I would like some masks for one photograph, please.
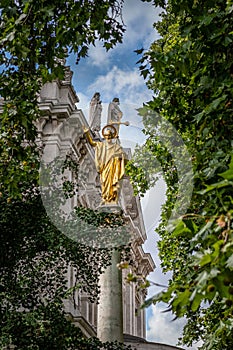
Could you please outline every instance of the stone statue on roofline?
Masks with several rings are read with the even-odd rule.
[[[89,115],[89,121],[90,129],[94,132],[99,132],[101,128],[101,119],[102,107],[102,103],[100,99],[100,94],[99,92],[95,92],[90,102]]]
[[[119,107],[120,103],[119,98],[115,97],[114,97],[112,101],[109,105],[108,108],[108,114],[107,123],[113,125],[116,129],[119,136],[119,126],[121,123],[121,121],[123,114]]]

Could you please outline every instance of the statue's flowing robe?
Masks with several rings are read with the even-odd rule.
[[[90,104],[89,115],[89,123],[91,130],[96,131],[100,131],[101,125],[101,119],[102,107],[101,102],[97,99],[93,97]]]
[[[120,122],[123,113],[122,112],[120,109],[120,108],[116,102],[111,102],[108,107],[108,114],[107,123],[110,123],[111,120],[111,124],[116,128],[117,132],[118,134],[119,132],[119,124],[117,123],[115,124],[114,122]]]
[[[97,170],[100,174],[101,183],[102,189],[102,197],[105,202],[116,202],[119,190],[119,182],[122,178],[125,172],[125,166],[126,156],[121,146],[117,142],[111,143],[106,141],[102,142],[96,142],[95,162]]]

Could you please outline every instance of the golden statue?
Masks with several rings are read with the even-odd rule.
[[[121,146],[117,140],[118,134],[116,128],[112,125],[106,125],[102,130],[102,134],[104,138],[104,141],[94,141],[91,136],[90,132],[88,128],[84,128],[84,132],[91,146],[95,147],[95,164],[97,170],[100,175],[100,179],[101,183],[103,204],[116,204],[117,206],[120,187],[119,182],[122,178],[125,172],[126,155],[123,150]]]

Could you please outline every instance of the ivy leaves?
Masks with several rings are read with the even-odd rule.
[[[63,300],[81,290],[87,292],[91,301],[97,301],[99,292],[98,278],[104,266],[109,264],[111,253],[106,249],[97,249],[79,244],[69,239],[52,224],[47,216],[39,194],[35,194],[23,201],[15,200],[7,204],[4,199],[0,198],[1,205],[0,224],[0,288],[1,305],[0,314],[1,323],[0,344],[3,347],[13,343],[19,349],[29,349],[33,348],[40,349],[77,349],[78,343],[83,350],[104,349],[124,349],[118,343],[110,344],[104,344],[96,339],[84,339],[79,329],[72,324],[72,319],[68,319],[64,311]],[[66,276],[69,265],[73,268],[75,272],[73,284],[68,289]]]
[[[28,182],[22,199],[14,198],[6,203],[4,195],[0,197],[1,210],[0,217],[0,294],[1,300],[0,317],[1,321],[0,340],[1,348],[12,344],[18,349],[58,349],[77,349],[77,345],[82,350],[104,349],[108,350],[113,349],[120,350],[125,347],[116,342],[103,344],[99,340],[94,338],[86,340],[79,329],[73,323],[72,317],[68,318],[64,310],[64,299],[70,299],[76,309],[77,293],[84,292],[88,294],[89,300],[93,302],[98,300],[99,290],[98,284],[99,276],[105,267],[109,265],[111,256],[111,249],[99,249],[91,245],[92,236],[89,229],[89,245],[81,244],[81,239],[71,240],[52,223],[43,204],[40,191],[34,184],[30,187]],[[54,179],[46,184],[48,191],[46,198],[49,202],[54,216],[61,216],[60,205],[64,202],[57,191],[54,199],[54,193],[57,188],[53,186],[57,178],[62,179],[59,183],[65,198],[71,198],[78,190],[78,186],[66,180],[64,176],[67,170],[75,172],[78,177],[79,164],[70,152],[65,159],[56,159],[55,164],[50,164],[43,175],[44,181]],[[96,226],[100,238],[106,242],[109,237],[109,232],[114,235],[114,228],[121,229],[124,222],[122,216],[106,213],[98,213],[84,207],[77,207],[73,213],[76,219]],[[124,247],[124,252],[120,246],[123,257],[129,261],[130,247]],[[72,278],[66,279],[68,269],[71,269]],[[76,221],[73,229],[76,234],[79,228]],[[103,237],[103,229],[107,229],[108,237]]]

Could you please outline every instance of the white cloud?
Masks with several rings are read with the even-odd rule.
[[[125,103],[137,104],[145,102],[145,95],[148,99],[150,94],[146,88],[144,79],[141,77],[137,67],[132,70],[124,70],[115,66],[104,75],[99,75],[93,84],[88,87],[88,91],[101,91],[101,95],[103,100],[107,101],[111,101],[113,97],[117,96]]]
[[[105,48],[102,46],[101,42],[97,42],[95,46],[91,46],[88,52],[88,62],[94,66],[101,68],[104,66],[105,68],[108,67],[111,61],[112,51],[108,51],[108,53]]]
[[[156,305],[152,305],[151,310],[152,314],[148,317],[148,321],[147,340],[157,342],[163,343],[171,345],[176,345],[178,341],[179,336],[181,336],[181,330],[185,323],[184,319],[173,321],[171,320],[175,317],[169,313],[162,313],[165,309],[164,304],[158,304]]]
[[[140,78],[136,68],[131,71],[127,72],[122,70],[116,66],[115,66],[105,75],[100,75],[96,80],[90,87],[89,85],[89,89],[96,90],[96,88],[101,88],[102,90],[105,94],[109,93],[113,91],[117,94],[119,94],[122,90],[122,89],[127,87],[130,88],[136,87],[141,84]]]
[[[151,229],[154,230],[156,227],[160,219],[161,211],[161,206],[165,203],[166,199],[166,184],[162,177],[156,182],[156,185],[152,188],[146,192],[145,196],[141,199],[141,203],[144,217],[144,220],[147,232],[149,232],[150,234]],[[150,157],[154,157],[152,153],[148,153],[148,159],[150,159]],[[155,164],[157,165],[155,166],[159,166],[159,162]],[[160,166],[160,171],[162,174],[162,169]],[[155,170],[155,177],[156,175],[156,168]],[[154,236],[155,232],[153,231]]]
[[[178,338],[182,336],[182,330],[185,324],[185,319],[180,319],[173,321],[174,317],[171,313],[163,313],[166,307],[162,304],[153,305],[150,310],[150,314],[148,317],[148,321],[147,340],[149,341],[162,343],[171,345],[176,346],[178,342]],[[201,342],[199,342],[190,347],[182,346],[183,349],[192,350],[197,350],[200,345],[201,347]]]
[[[145,136],[142,132],[143,125],[142,124],[142,118],[138,115],[137,108],[141,107],[143,103],[151,99],[151,93],[147,88],[144,80],[141,76],[137,68],[130,70],[125,70],[115,66],[110,70],[105,73],[107,74],[99,74],[94,82],[87,87],[86,93],[89,97],[89,101],[96,91],[100,92],[103,107],[102,116],[102,125],[106,123],[108,105],[114,97],[118,97],[120,100],[120,107],[123,113],[123,120],[131,122],[129,128],[121,126],[120,137],[122,141],[125,140],[131,141],[135,144],[137,143],[141,144],[145,141]]]
[[[137,1],[136,6],[135,4],[136,0],[125,0],[123,7],[123,20],[126,27],[126,30],[123,36],[123,43],[117,44],[113,50],[106,51],[101,42],[96,42],[96,46],[90,46],[88,54],[88,63],[93,66],[99,68],[103,69],[103,66],[108,68],[112,62],[114,62],[116,58],[119,54],[123,54],[128,50],[133,51],[142,47],[148,48],[153,41],[158,37],[158,33],[153,27],[154,22],[158,21],[159,17],[158,15],[160,11],[156,8],[150,3],[144,3],[138,0]],[[135,59],[136,61],[136,54]]]
[[[150,287],[148,289],[148,293],[147,298],[149,298],[153,296],[164,289],[164,287],[161,287],[157,285],[153,285],[153,282],[157,284],[159,284],[166,287],[168,284],[169,279],[171,278],[171,272],[164,274],[161,267],[161,262],[158,253],[157,242],[159,239],[158,234],[154,231],[155,229],[156,223],[152,223],[151,228],[147,233],[148,238],[144,244],[143,247],[145,251],[150,253],[156,266],[155,270],[149,274],[148,279],[148,280],[152,282]],[[144,214],[145,222],[148,217],[149,217],[148,212]],[[157,220],[159,219],[159,215],[158,214]]]
[[[140,106],[145,102],[151,99],[151,92],[146,88],[144,80],[135,64],[138,58],[135,53],[135,61],[134,58],[133,50],[148,46],[154,39],[156,34],[152,24],[158,19],[158,12],[151,3],[144,3],[139,0],[126,0],[123,9],[123,18],[127,27],[122,44],[118,44],[114,49],[107,52],[102,46],[102,42],[97,42],[95,47],[90,47],[88,56],[86,59],[84,69],[86,74],[80,74],[78,66],[74,73],[74,80],[78,88],[80,76],[85,80],[90,81],[90,75],[96,80],[82,92],[86,94],[90,100],[95,91],[100,91],[103,102],[109,103],[114,96],[118,96],[123,104],[136,104]],[[83,87],[86,84],[82,83]],[[128,67],[133,67],[132,69]],[[78,93],[80,97],[82,96]]]
[[[123,18],[126,25],[126,32],[124,38],[124,42],[126,46],[129,45],[131,46],[140,45],[146,48],[158,37],[158,33],[153,27],[154,23],[159,20],[159,15],[160,9],[156,8],[150,3],[145,3],[138,1],[135,6],[135,0],[126,0],[123,9]]]
[[[86,95],[79,91],[78,93],[77,91],[77,95],[79,99],[79,103],[78,101],[77,106],[78,109],[82,109],[82,110],[85,114],[85,111],[89,109],[89,105],[90,101],[87,95]]]

